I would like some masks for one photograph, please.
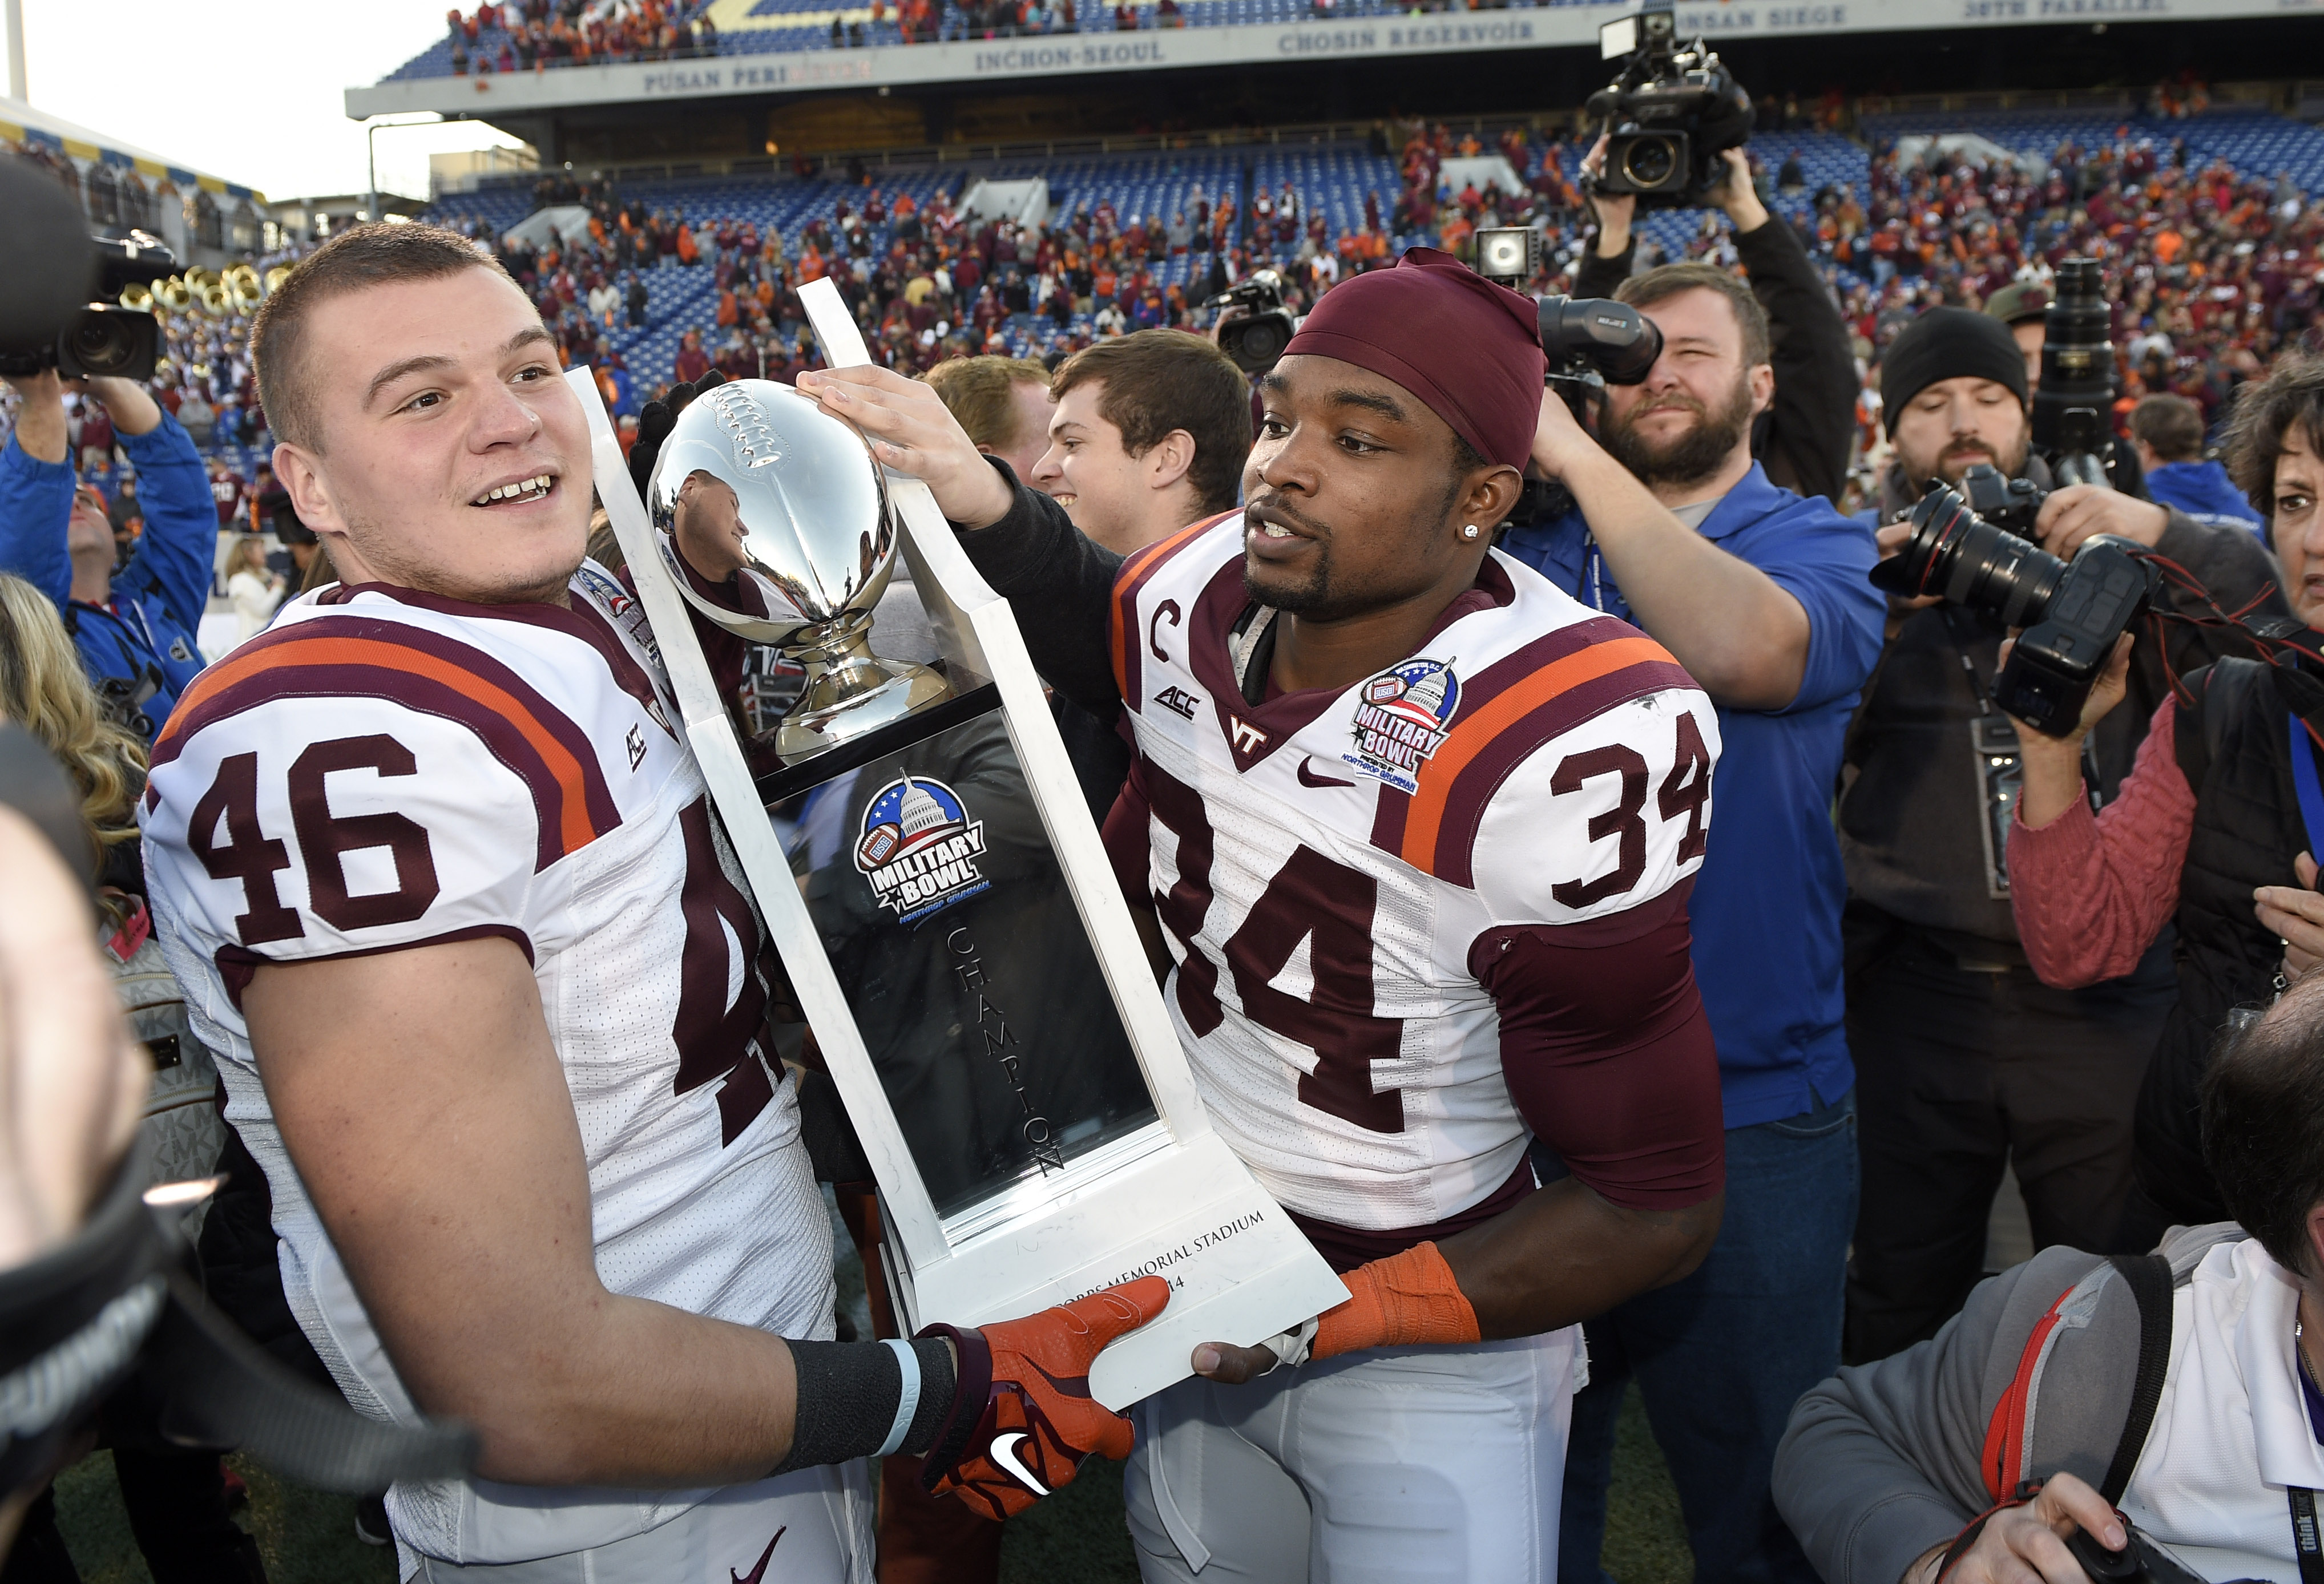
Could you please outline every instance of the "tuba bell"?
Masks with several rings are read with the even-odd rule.
[[[261,281],[254,268],[246,262],[230,268],[223,276],[223,281],[230,296],[233,309],[237,313],[246,316],[255,312],[263,300],[263,291]]]
[[[192,293],[183,277],[174,275],[152,283],[149,290],[151,309],[156,315],[165,317],[183,314],[191,307]]]
[[[117,298],[118,306],[127,310],[152,312],[155,307],[151,288],[146,283],[132,281],[123,287]]]

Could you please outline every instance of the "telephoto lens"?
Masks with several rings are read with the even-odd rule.
[[[1907,599],[1933,595],[1989,613],[2007,628],[2022,627],[2040,621],[2067,566],[2029,540],[1983,520],[1957,490],[1941,483],[1932,488],[1908,516],[1914,532],[1899,554],[1876,566],[1871,581],[1886,591]]]
[[[2105,297],[2102,270],[2096,259],[2076,258],[2061,262],[2054,280],[2055,293],[2046,310],[2040,383],[2032,400],[2031,424],[2034,445],[2052,459],[2052,474],[2060,484],[2107,483],[2102,456],[2111,437],[2112,410],[2116,391],[2116,362],[2111,333],[2111,308]]]
[[[2021,630],[1992,690],[1995,700],[2006,714],[2050,736],[2069,737],[2079,726],[2080,711],[2122,635],[2150,609],[2161,579],[2140,546],[2112,536],[2093,536],[2068,563],[1978,517],[1960,493],[1939,483],[1915,506],[1909,519],[1913,532],[1899,554],[1876,566],[1871,581],[1885,591],[1907,599],[1934,595],[1978,612],[1982,619],[2006,630]]]

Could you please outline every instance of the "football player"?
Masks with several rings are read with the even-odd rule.
[[[1127,1497],[1146,1579],[1368,1577],[1492,1581],[1553,1579],[1565,1424],[1582,1360],[1577,1322],[1692,1269],[1714,1238],[1721,1206],[1721,1121],[1711,1040],[1688,964],[1687,891],[1706,844],[1718,723],[1706,696],[1656,643],[1578,603],[1491,547],[1545,417],[1535,305],[1426,249],[1324,296],[1262,386],[1264,422],[1243,477],[1244,504],[1122,560],[1079,535],[1055,503],[982,459],[925,389],[876,369],[835,370],[799,382],[875,437],[881,461],[927,480],[986,579],[1011,600],[1048,680],[1092,705],[1129,711],[1139,758],[1106,832],[1127,889],[1157,913],[1170,958],[1167,999],[1213,1121],[1345,1277],[1350,1301],[1260,1349],[1202,1345],[1194,1378],[1141,1404]],[[1553,1147],[1571,1174],[1543,1185],[1526,1159],[1530,1134]]]
[[[192,682],[156,742],[143,815],[154,910],[200,1036],[221,1055],[231,1120],[267,1174],[289,1304],[352,1403],[379,1416],[447,1415],[476,1428],[482,1454],[473,1478],[397,1485],[387,1500],[406,1579],[484,1575],[529,1584],[727,1584],[733,1579],[871,1579],[867,1453],[926,1453],[929,1480],[998,1516],[1064,1483],[1087,1451],[1127,1452],[1130,1428],[1076,1387],[1096,1350],[1167,1300],[1158,1278],[979,1333],[935,1327],[909,1343],[835,1343],[831,1235],[800,1136],[797,1098],[763,1045],[765,935],[709,803],[640,612],[620,585],[582,558],[593,494],[587,428],[536,309],[494,262],[447,231],[385,226],[352,229],[308,257],[258,317],[253,349],[285,487],[342,575]]]

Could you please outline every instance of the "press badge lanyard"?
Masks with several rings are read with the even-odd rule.
[[[2289,732],[2292,773],[2311,856],[2324,853],[2324,785],[2319,785],[2319,776],[2306,723],[2295,713],[2289,715]],[[2319,1577],[2309,1584],[2324,1584],[2324,1577]]]
[[[1584,571],[1589,588],[1589,599],[1593,608],[1602,613],[1606,612],[1603,582],[1603,557],[1593,533],[1586,536]]]

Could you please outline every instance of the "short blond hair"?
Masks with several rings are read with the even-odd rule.
[[[997,450],[1012,449],[1019,441],[1020,417],[1012,401],[1014,386],[1029,383],[1047,389],[1051,376],[1044,364],[1034,360],[988,355],[943,361],[929,371],[924,380],[936,393],[975,445]]]

